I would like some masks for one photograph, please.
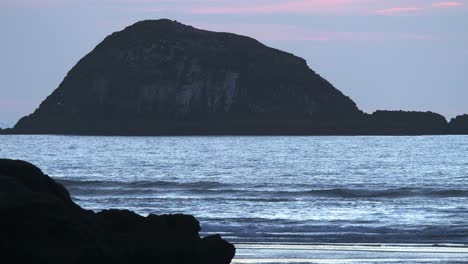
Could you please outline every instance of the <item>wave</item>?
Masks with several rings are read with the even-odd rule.
[[[427,197],[437,197],[441,198],[448,197],[468,197],[468,190],[464,189],[444,189],[422,188],[400,188],[388,189],[376,190],[360,189],[338,188],[333,189],[325,189],[311,190],[304,193],[315,196],[333,197],[346,198],[399,198],[420,196]]]
[[[197,188],[214,188],[226,186],[226,184],[218,182],[212,181],[204,181],[186,182],[164,181],[157,180],[155,181],[135,181],[131,182],[117,181],[109,181],[87,180],[56,179],[57,181],[69,188],[78,187],[91,187],[95,188],[104,187],[114,187],[133,188],[137,189],[144,188],[157,188],[162,187],[169,188],[174,187]]]
[[[311,242],[368,243],[463,243],[468,243],[468,227],[463,225],[445,226],[434,225],[405,227],[397,226],[354,225],[350,223],[347,225],[328,223],[323,225],[314,225],[297,223],[293,224],[281,221],[273,223],[268,219],[225,219],[225,223],[230,223],[229,225],[217,223],[208,219],[203,219],[202,224],[202,234],[206,234],[223,233],[225,237],[229,237],[233,242],[243,242],[247,241],[258,242],[266,242],[270,241],[283,242],[287,241],[292,242]]]
[[[69,179],[58,179],[58,181],[66,186],[73,193],[78,195],[91,192],[98,195],[100,190],[104,194],[110,192],[117,195],[121,192],[123,194],[129,194],[133,193],[138,194],[149,193],[155,190],[161,190],[183,192],[201,196],[224,196],[228,195],[238,199],[249,199],[253,197],[267,201],[276,199],[280,200],[311,197],[324,198],[363,199],[396,198],[427,197],[428,198],[459,198],[468,197],[468,189],[451,189],[429,188],[395,188],[379,189],[349,188],[307,189],[301,184],[299,188],[295,185],[283,186],[281,191],[277,188],[259,187],[258,185],[244,186],[237,184],[225,183],[214,181],[198,181],[188,182],[166,181],[157,180],[153,181],[135,181],[131,182],[117,181],[81,180]]]

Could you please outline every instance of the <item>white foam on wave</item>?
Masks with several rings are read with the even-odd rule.
[[[444,245],[422,244],[388,244],[372,243],[368,244],[354,243],[346,243],[342,244],[334,243],[306,244],[295,244],[291,243],[289,244],[285,243],[281,244],[263,243],[243,243],[241,244],[236,244],[236,248],[241,249],[264,249],[287,250],[328,250],[351,251],[368,251],[391,252],[401,252],[424,253],[463,253],[468,254],[468,245],[462,244],[448,244]]]

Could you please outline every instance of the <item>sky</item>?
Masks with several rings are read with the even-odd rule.
[[[204,29],[242,34],[255,38],[269,46],[289,52],[305,59],[310,67],[344,93],[352,98],[363,111],[370,113],[378,109],[387,110],[437,111],[448,119],[463,113],[468,113],[468,0],[447,1],[427,0],[200,0],[0,0],[0,121],[14,121],[34,111],[44,99],[55,90],[70,69],[108,35],[140,20],[167,18]]]

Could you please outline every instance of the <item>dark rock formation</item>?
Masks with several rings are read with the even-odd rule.
[[[398,111],[375,111],[370,117],[370,129],[376,133],[374,134],[398,134],[402,135],[404,134],[409,135],[432,134],[445,134],[447,131],[447,120],[441,115],[436,113],[430,112],[399,111]]]
[[[235,247],[217,236],[199,238],[200,224],[192,215],[151,215],[144,217],[127,210],[107,210],[97,213],[83,209],[72,201],[67,190],[31,164],[21,161],[0,159],[0,250],[3,259],[10,259],[16,263],[156,263],[165,263],[228,264],[235,255]]]
[[[0,134],[14,134],[14,130],[11,128],[7,128],[3,129],[0,129]]]
[[[56,90],[30,115],[19,120],[13,130],[4,133],[29,134],[89,134],[112,135],[219,134],[304,135],[342,135],[371,134],[394,135],[441,134],[448,132],[447,121],[438,114],[426,112],[379,111],[369,116],[357,108],[355,103],[308,67],[305,60],[288,53],[267,47],[254,39],[229,33],[219,33],[202,30],[164,19],[139,22],[109,36],[73,67]]]
[[[217,33],[198,29],[168,20],[156,20],[139,22],[109,36],[73,67],[59,86],[40,106],[34,113],[21,119],[14,128],[16,133],[106,134],[177,134],[274,133],[307,131],[313,128],[322,129],[322,122],[340,126],[341,120],[360,119],[363,114],[356,106],[354,102],[309,68],[304,60],[291,54],[268,47],[251,38],[228,33]]]
[[[449,124],[449,133],[452,134],[468,134],[468,114],[464,114],[464,115],[457,116],[456,118],[451,119],[450,123]]]

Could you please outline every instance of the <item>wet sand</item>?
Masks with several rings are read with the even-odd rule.
[[[460,245],[450,244],[440,245],[418,244],[274,244],[250,243],[248,244],[236,244],[237,252],[236,257],[233,261],[232,264],[253,263],[266,263],[270,264],[279,263],[285,264],[288,263],[308,263],[338,264],[351,263],[417,263],[468,263],[468,245]]]

